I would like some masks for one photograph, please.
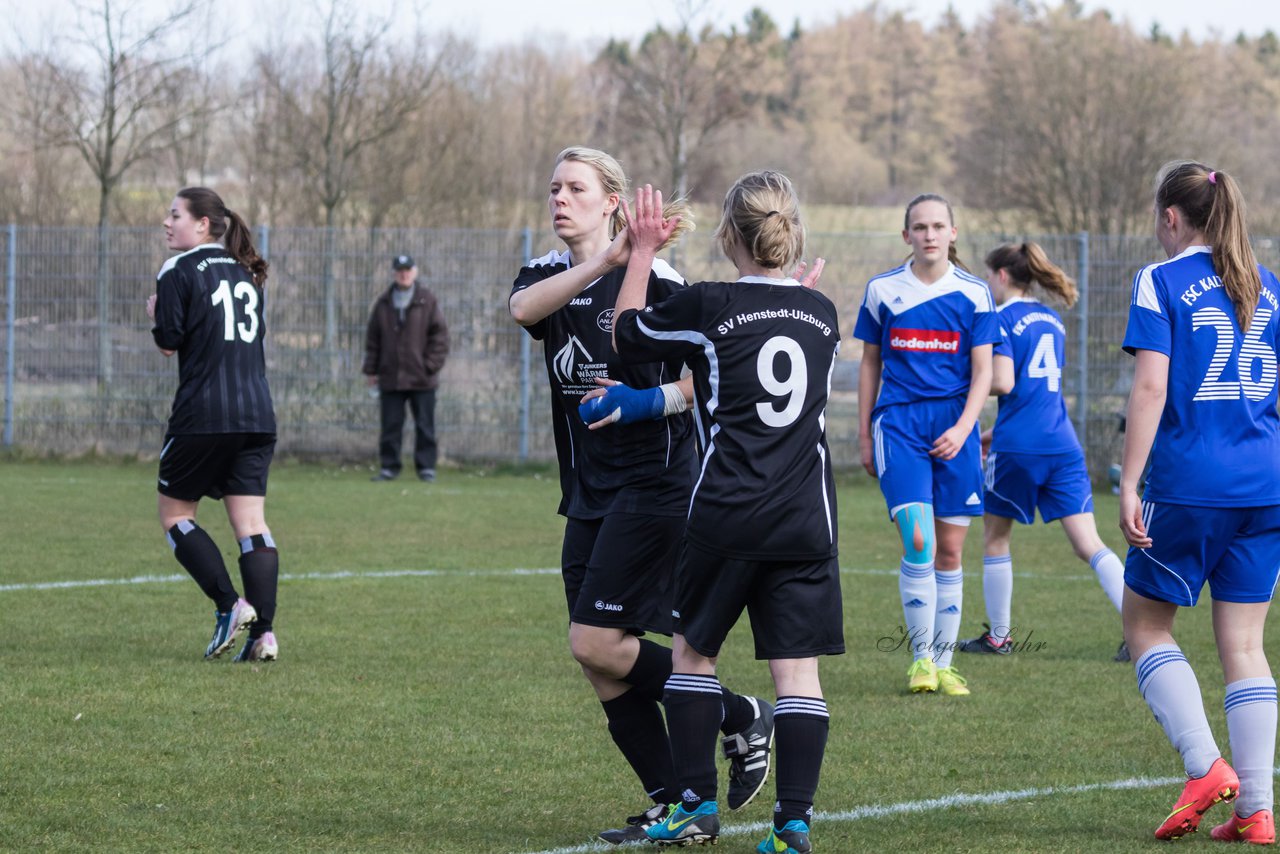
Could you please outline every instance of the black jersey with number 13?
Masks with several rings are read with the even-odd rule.
[[[629,359],[681,358],[694,373],[697,426],[703,458],[690,509],[686,538],[708,551],[740,559],[819,559],[837,554],[836,500],[825,430],[825,415],[833,366],[840,343],[836,309],[828,298],[791,280],[746,277],[734,283],[702,282],[640,312],[626,311],[616,320],[619,349]]]
[[[219,244],[203,244],[167,260],[158,274],[153,337],[158,347],[178,352],[179,380],[168,427],[168,434],[275,433],[276,425],[266,376],[263,341],[265,333],[263,290],[255,285],[251,274]]]

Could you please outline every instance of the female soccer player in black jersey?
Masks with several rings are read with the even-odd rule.
[[[686,411],[690,382],[680,382],[681,362],[677,358],[625,365],[611,349],[614,304],[630,254],[620,204],[628,182],[617,160],[602,151],[575,146],[559,153],[550,183],[548,201],[553,230],[567,248],[527,262],[514,281],[509,306],[513,319],[544,344],[562,492],[559,512],[567,517],[562,552],[562,571],[570,618],[569,647],[604,708],[610,734],[655,803],[621,829],[602,832],[601,838],[614,843],[645,840],[644,827],[663,818],[677,797],[666,728],[659,703],[671,666],[671,650],[641,636],[646,632],[671,633],[671,578],[696,470],[692,423]],[[772,736],[772,708],[766,703],[726,692],[715,701],[723,709],[726,752],[731,758],[730,806],[743,807],[765,783]],[[643,289],[653,301],[684,289],[685,281],[665,262],[650,258]],[[577,411],[582,401],[603,393],[602,417],[587,415],[593,430]],[[601,391],[597,380],[621,382]]]
[[[160,458],[158,484],[160,521],[176,557],[216,606],[215,628],[204,657],[213,659],[234,646],[238,632],[249,629],[249,638],[235,661],[276,660],[279,651],[272,624],[276,604],[278,554],[263,514],[268,472],[276,440],[273,408],[265,374],[263,309],[267,262],[256,252],[247,226],[211,189],[196,187],[178,191],[163,222],[167,246],[179,253],[165,262],[158,275],[156,293],[149,298],[146,311],[154,320],[153,339],[165,356],[179,355],[179,381]],[[243,599],[236,591],[217,546],[196,521],[197,504],[203,496],[222,499],[240,548],[239,566],[245,593]]]
[[[818,677],[818,656],[844,653],[843,618],[837,549],[836,497],[825,431],[826,408],[839,340],[838,312],[828,298],[784,274],[804,253],[804,230],[792,184],[781,172],[765,171],[743,175],[726,195],[717,238],[741,277],[735,282],[703,282],[656,301],[644,282],[655,252],[679,225],[662,211],[661,195],[646,187],[637,193],[635,214],[628,219],[630,251],[627,273],[615,307],[615,342],[628,363],[654,359],[686,360],[692,371],[703,461],[691,501],[683,551],[677,570],[674,671],[663,693],[682,804],[646,831],[652,842],[683,845],[716,841],[719,825],[713,738],[720,715],[716,661],[727,635],[745,608],[750,615],[757,659],[768,660],[776,689],[777,797],[772,828],[757,851],[809,853],[809,828],[830,719]]]

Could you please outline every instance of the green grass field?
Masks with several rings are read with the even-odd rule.
[[[282,552],[278,663],[251,666],[201,660],[212,624],[210,605],[174,561],[155,520],[151,463],[0,461],[0,523],[5,534],[0,590],[0,851],[380,851],[574,852],[595,850],[594,833],[642,807],[643,795],[606,734],[600,709],[567,652],[565,607],[557,567],[560,535],[556,479],[549,470],[444,470],[436,483],[370,484],[366,469],[280,464],[273,469],[267,515]],[[1118,617],[1055,525],[1015,531],[1015,622],[1028,648],[1010,658],[959,657],[974,696],[958,699],[905,693],[906,653],[878,649],[902,624],[895,574],[899,550],[873,481],[851,473],[840,480],[841,547],[848,654],[824,660],[822,676],[832,718],[813,839],[817,851],[1146,851],[1160,846],[1150,836],[1178,792],[1179,761],[1137,693],[1132,667],[1110,662],[1120,635]],[[1223,691],[1205,606],[1181,617],[1179,639],[1202,680],[1211,723],[1224,750]],[[719,675],[736,690],[773,697],[765,665],[754,661],[745,624],[731,635]],[[724,819],[720,851],[753,851],[772,806],[772,782],[756,803]],[[979,526],[968,542],[965,635],[975,634],[983,619]],[[206,501],[201,518],[233,565],[233,544],[220,504]],[[1114,499],[1098,496],[1102,537],[1119,551]],[[1182,846],[1210,846],[1207,830]]]

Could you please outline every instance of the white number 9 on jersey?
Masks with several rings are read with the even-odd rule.
[[[237,335],[244,343],[251,343],[256,339],[260,325],[259,316],[257,312],[259,299],[258,292],[250,283],[243,281],[237,283],[233,290],[228,281],[222,280],[212,296],[212,305],[222,307],[224,326],[224,341],[234,341]],[[236,303],[243,300],[246,322],[236,323],[235,314]]]
[[[787,398],[782,410],[775,409],[772,402],[757,402],[756,409],[761,420],[770,427],[785,427],[794,422],[799,416],[803,407],[807,385],[807,365],[804,352],[795,340],[784,336],[776,336],[766,341],[758,354],[757,365],[758,378],[765,391],[774,396]],[[786,354],[789,369],[787,375],[779,377],[777,373],[779,354]]]

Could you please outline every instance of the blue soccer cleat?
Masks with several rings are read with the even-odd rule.
[[[808,837],[809,827],[805,822],[800,820],[792,820],[787,822],[781,830],[771,827],[769,836],[759,843],[756,850],[759,854],[808,854],[813,849]]]
[[[215,626],[212,638],[206,650],[205,659],[215,658],[234,646],[236,634],[248,628],[258,618],[255,609],[244,599],[240,597],[229,612],[215,612]]]
[[[682,804],[671,810],[663,820],[647,828],[645,832],[649,840],[660,845],[668,846],[672,845],[685,846],[696,844],[715,844],[719,834],[718,806],[716,801],[705,800],[692,812],[687,812]]]
[[[269,631],[257,638],[250,637],[235,658],[233,662],[275,661],[278,657],[278,644],[273,632]]]

